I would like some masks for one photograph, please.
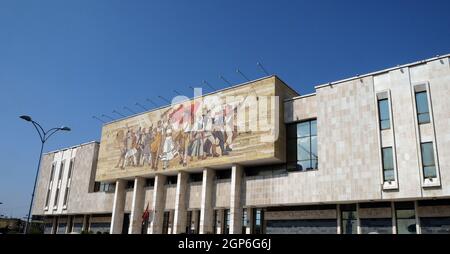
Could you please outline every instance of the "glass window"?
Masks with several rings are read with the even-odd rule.
[[[254,234],[263,234],[263,229],[262,225],[263,219],[263,210],[258,208],[253,210],[254,214]]]
[[[428,142],[426,143],[422,143],[421,145],[422,159],[422,163],[424,178],[436,178],[437,176],[434,155],[433,143],[432,142]]]
[[[382,153],[383,173],[384,181],[387,182],[391,181],[395,181],[395,174],[393,160],[393,156],[392,147],[387,147],[382,149]]]
[[[341,222],[342,234],[357,234],[357,224],[356,209],[356,205],[341,205]]]
[[[379,114],[380,126],[381,131],[382,130],[389,129],[390,127],[390,123],[389,104],[389,100],[387,99],[382,99],[378,101]]]
[[[397,233],[400,234],[416,234],[416,223],[415,214],[414,203],[412,202],[403,202],[401,203],[396,203],[395,205],[396,221]]]
[[[229,234],[230,224],[230,211],[231,210],[228,209],[224,210],[224,222],[225,226],[224,230],[224,234]]]
[[[423,92],[418,92],[415,94],[416,100],[416,105],[418,121],[419,124],[428,123],[430,122],[430,118],[429,111],[428,103],[427,92],[425,91],[421,91]]]
[[[317,144],[317,120],[312,120],[286,126],[288,131],[287,150],[287,165],[288,169],[295,169],[303,171],[317,169],[318,167]],[[293,135],[292,130],[295,125],[297,131],[295,136]]]

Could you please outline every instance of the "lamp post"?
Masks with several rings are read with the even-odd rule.
[[[37,131],[39,135],[41,142],[41,147],[38,165],[35,177],[34,185],[30,204],[29,211],[27,215],[27,219],[24,231],[24,234],[28,233],[30,217],[31,215],[31,211],[34,198],[38,174],[40,167],[42,155],[43,150],[45,142],[54,134],[59,131],[68,131],[72,130],[68,127],[63,126],[63,127],[49,129],[49,130],[45,131],[40,124],[33,120],[32,120],[31,116],[23,115],[19,117],[27,122],[31,122]]]

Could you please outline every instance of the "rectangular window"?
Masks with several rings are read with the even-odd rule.
[[[400,203],[395,203],[396,225],[398,235],[399,234],[416,234],[416,223],[415,212],[414,203],[412,202],[398,202]]]
[[[427,142],[421,144],[422,162],[423,174],[425,179],[434,178],[438,177],[437,176],[436,167],[435,163],[434,154],[433,142]]]
[[[357,234],[357,222],[356,209],[356,205],[354,204],[350,204],[348,205],[341,205],[341,222],[342,234]]]
[[[421,124],[428,123],[430,122],[430,118],[428,102],[427,93],[426,91],[415,92],[415,94],[417,114],[418,123]]]
[[[382,99],[378,100],[379,117],[380,125],[380,129],[383,130],[390,129],[390,120],[389,105],[389,101],[386,97],[386,99]]]
[[[229,234],[230,226],[230,211],[229,209],[225,209],[224,212],[224,234]]]
[[[73,168],[73,160],[71,160],[69,166],[68,177],[65,191],[63,203],[63,207],[64,209],[67,205],[68,198],[70,185],[71,185],[71,179]]]
[[[50,198],[51,192],[53,181],[54,174],[55,168],[55,164],[52,164],[50,178],[48,186],[46,199],[45,204],[46,209],[48,207]]]
[[[383,170],[383,174],[384,182],[388,182],[395,181],[395,174],[394,167],[393,152],[392,147],[385,147],[387,148],[382,148],[382,158]]]
[[[60,168],[58,176],[57,187],[53,206],[55,207],[57,206],[59,197],[60,189],[61,180],[64,172],[64,162],[61,162]]]
[[[294,169],[302,171],[313,170],[318,168],[317,143],[317,120],[308,121],[302,122],[288,126],[287,157],[288,169]]]
[[[245,208],[243,209],[242,222],[242,234],[246,234],[247,222],[248,218],[247,220],[247,209]]]
[[[254,225],[253,234],[263,234],[263,227],[262,223],[264,219],[263,218],[263,210],[258,208],[257,208],[253,210],[254,214],[253,215]]]

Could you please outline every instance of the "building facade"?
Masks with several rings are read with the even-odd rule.
[[[275,75],[189,99],[182,99],[172,105],[105,124],[100,143],[95,142],[44,154],[32,214],[46,217],[46,233],[91,232],[95,233],[166,234],[195,233],[205,234],[268,233],[358,234],[371,233],[395,234],[416,233],[450,233],[450,56],[446,55],[318,86],[313,94],[299,95]]]

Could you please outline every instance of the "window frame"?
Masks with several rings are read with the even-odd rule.
[[[391,129],[392,124],[391,123],[391,105],[389,96],[385,96],[387,97],[377,98],[377,102],[378,114],[379,127],[381,131]],[[386,119],[382,118],[380,103],[386,101],[387,105],[387,112],[388,118]],[[389,126],[387,128],[383,128],[383,121],[388,121]]]
[[[295,143],[295,160],[291,160],[287,154],[286,161],[286,168],[289,173],[293,171],[298,172],[306,172],[319,170],[318,164],[319,160],[318,154],[314,154],[312,150],[313,146],[313,138],[315,138],[316,153],[318,153],[318,143],[317,122],[318,124],[317,118],[309,118],[311,119],[306,119],[287,124],[286,127],[286,148],[288,152],[290,149],[290,145]],[[309,139],[309,159],[300,159],[298,155],[299,153],[298,149],[299,143],[303,139]],[[309,130],[307,136],[298,136],[298,125],[308,123]],[[304,169],[300,169],[300,162],[309,162],[309,168]],[[295,137],[290,135],[289,127],[295,129]],[[315,134],[312,134],[312,130],[313,122],[315,122]],[[295,163],[295,167],[293,166]]]
[[[396,167],[395,166],[394,159],[395,161],[394,155],[394,151],[393,147],[389,146],[387,147],[382,147],[382,153],[381,151],[382,157],[382,165],[383,181],[384,183],[389,182],[387,183],[391,184],[396,181],[395,170]],[[386,168],[385,161],[385,156],[384,152],[386,149],[390,149],[391,153],[392,164],[392,168]],[[386,180],[385,173],[386,170],[391,170],[393,171],[394,179],[392,180]]]
[[[414,109],[414,119],[416,126],[416,134],[418,138],[416,142],[417,146],[418,157],[419,163],[419,173],[421,177],[422,181],[422,188],[439,187],[441,186],[440,172],[438,151],[437,146],[436,135],[434,125],[433,105],[432,105],[430,85],[429,82],[421,82],[419,83],[412,84],[411,96],[412,96],[414,104],[413,111]],[[422,143],[428,143],[432,142],[433,153],[436,173],[436,177],[432,178],[425,178],[424,171],[423,159],[422,154]],[[421,92],[426,92],[427,98],[427,102],[429,117],[429,122],[425,123],[419,123],[417,103],[416,94]],[[428,137],[424,135],[422,138],[421,132],[423,128],[432,128],[432,135]]]

